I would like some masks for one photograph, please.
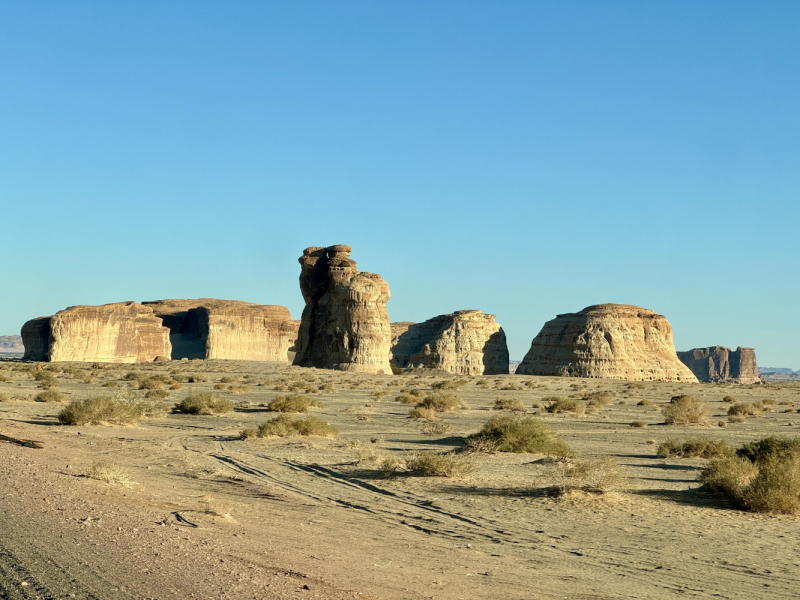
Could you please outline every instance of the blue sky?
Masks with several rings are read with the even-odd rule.
[[[25,320],[73,305],[179,297],[215,297],[287,305],[297,319],[301,310],[297,258],[306,246],[347,243],[362,270],[379,272],[391,286],[390,318],[417,322],[453,310],[476,308],[495,314],[507,333],[512,358],[521,359],[545,320],[598,303],[615,302],[651,307],[671,320],[678,350],[718,344],[756,347],[760,365],[800,368],[800,281],[797,276],[800,218],[800,2],[464,2],[76,2],[3,2],[0,6],[0,226],[2,282],[0,334],[16,333]]]

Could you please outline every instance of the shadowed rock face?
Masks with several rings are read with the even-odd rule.
[[[560,315],[545,324],[540,333],[534,338],[531,348],[517,369],[516,374],[641,380],[696,382],[698,378],[678,359],[673,342],[672,328],[667,319],[651,310],[629,305],[603,304],[588,307],[580,312]]]
[[[465,310],[439,316],[419,324],[405,322],[392,324],[392,366],[399,368],[431,368],[464,375],[509,374],[509,357],[505,334],[493,315],[485,314],[477,310]]]
[[[679,358],[695,375],[701,382],[724,382],[745,384],[754,383],[760,381],[754,348],[745,348],[739,347],[734,351],[722,346],[705,348],[699,348],[684,352],[677,352]]]
[[[153,308],[155,314],[163,319],[165,326],[169,328],[172,347],[171,359],[191,358],[267,361],[287,361],[297,336],[298,322],[292,320],[288,308],[275,305],[261,305],[239,301],[220,300],[204,298],[195,300],[164,300],[142,303]]]
[[[150,308],[131,302],[122,302],[98,306],[76,306],[60,311],[51,317],[43,317],[27,322],[21,331],[25,348],[25,358],[30,360],[127,363],[151,362],[158,356],[170,356],[169,330],[162,326],[161,319],[155,316]]]
[[[305,301],[293,365],[373,373],[391,373],[389,358],[391,342],[391,330],[386,304],[390,296],[388,284],[377,274],[359,272],[355,262],[349,258],[351,247],[343,245],[307,248],[299,260],[301,265],[300,288]]]

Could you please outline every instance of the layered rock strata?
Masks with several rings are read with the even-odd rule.
[[[546,323],[533,341],[530,349],[516,370],[516,374],[639,380],[696,382],[697,378],[678,358],[673,341],[672,327],[665,317],[651,310],[629,305],[603,304],[588,307],[577,313],[563,314]]]
[[[121,302],[98,306],[76,306],[60,311],[51,317],[41,317],[28,322],[22,328],[22,335],[25,346],[25,358],[30,360],[127,363],[151,362],[158,356],[170,355],[169,330],[162,326],[162,320],[154,315],[152,309],[133,302]]]
[[[299,260],[301,265],[300,286],[305,303],[298,335],[293,365],[363,372],[390,374],[391,328],[386,304],[390,297],[389,286],[379,275],[358,271],[356,262],[349,258],[352,249],[345,245],[306,248]]]
[[[431,368],[462,375],[509,374],[509,357],[504,330],[495,321],[495,315],[485,314],[478,310],[463,310],[450,314],[440,315],[422,323],[392,323],[392,365],[396,368]]]
[[[185,358],[267,361],[286,362],[297,338],[298,322],[292,320],[288,308],[276,305],[260,305],[249,302],[208,299],[191,300],[164,300],[142,303],[153,308],[155,314],[163,319],[164,325],[169,328],[172,347],[171,358],[175,360]]]
[[[677,353],[679,358],[695,375],[702,382],[747,384],[756,383],[760,381],[754,348],[746,348],[738,347],[734,352],[729,348],[721,346],[699,348]]]

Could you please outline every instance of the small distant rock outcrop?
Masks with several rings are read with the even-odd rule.
[[[352,249],[344,244],[327,247],[308,247],[299,259],[301,265],[300,286],[305,303],[300,325],[293,364],[300,366],[372,373],[391,374],[390,360],[391,330],[386,304],[390,297],[389,286],[379,275],[358,271],[356,262],[349,258]]]
[[[41,317],[24,323],[21,333],[25,347],[24,358],[28,360],[129,363],[152,362],[157,356],[170,354],[169,330],[162,326],[162,320],[154,315],[152,309],[130,301],[97,306],[74,306],[58,312],[53,317]]]
[[[0,336],[0,354],[18,354],[24,352],[24,347],[21,335],[10,335],[8,336]]]
[[[489,375],[509,373],[509,357],[504,330],[495,321],[495,315],[485,314],[478,310],[464,310],[449,314],[437,316],[422,323],[392,323],[392,366],[396,368],[430,368],[463,375]]]
[[[759,382],[760,378],[754,349],[738,347],[735,351],[723,346],[705,347],[677,353],[679,358],[695,375],[701,382],[750,384]]]
[[[651,310],[630,305],[602,304],[588,307],[579,312],[560,315],[545,324],[533,341],[531,348],[516,370],[516,374],[619,379],[639,381],[643,380],[697,382],[695,375],[679,360],[674,347],[672,329],[667,319]]]
[[[297,337],[298,323],[292,320],[288,308],[276,305],[262,305],[241,301],[220,300],[204,298],[193,300],[165,300],[142,302],[146,306],[150,307],[170,331],[171,353],[167,355],[176,360],[188,358],[265,361],[287,361],[289,351],[293,346]]]

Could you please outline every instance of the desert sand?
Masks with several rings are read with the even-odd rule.
[[[193,360],[131,365],[72,364],[70,374],[55,373],[64,403],[31,402],[40,389],[29,372],[9,370],[24,363],[0,362],[9,381],[0,383],[0,434],[42,442],[42,450],[0,442],[0,510],[1,598],[383,598],[387,599],[668,598],[796,598],[800,589],[799,519],[747,512],[701,487],[696,476],[707,460],[656,458],[656,446],[664,440],[702,435],[737,445],[769,435],[793,435],[800,422],[800,383],[745,386],[590,379],[506,375],[462,377],[426,372],[396,376],[299,368],[283,363]],[[518,398],[530,413],[551,426],[581,457],[612,457],[625,477],[616,491],[600,494],[577,492],[558,497],[547,494],[554,477],[553,461],[535,454],[467,454],[476,471],[463,479],[383,474],[379,461],[421,450],[452,451],[498,411],[492,409],[496,398]],[[215,416],[171,414],[143,420],[136,426],[66,426],[55,417],[70,399],[107,395],[136,399],[146,393],[124,377],[129,372],[171,373],[177,380],[196,373],[208,379],[169,392],[168,406],[196,391],[216,393],[235,403],[234,413]],[[277,416],[265,406],[293,382],[316,389],[329,382],[335,389],[309,394],[323,405],[310,411],[339,430],[337,438],[296,437],[241,440],[238,433]],[[467,407],[439,417],[452,429],[437,436],[422,433],[423,421],[409,418],[409,406],[394,401],[401,389],[430,390],[435,381],[467,380],[459,392]],[[665,426],[659,409],[675,394],[690,394],[706,401],[712,409],[712,427]],[[543,397],[611,391],[613,403],[581,416],[548,414],[540,407]],[[739,423],[727,423],[725,395],[741,401],[775,400],[771,411]],[[85,476],[98,461],[107,461],[129,481],[110,483]],[[238,393],[213,389],[223,376],[245,386]]]

